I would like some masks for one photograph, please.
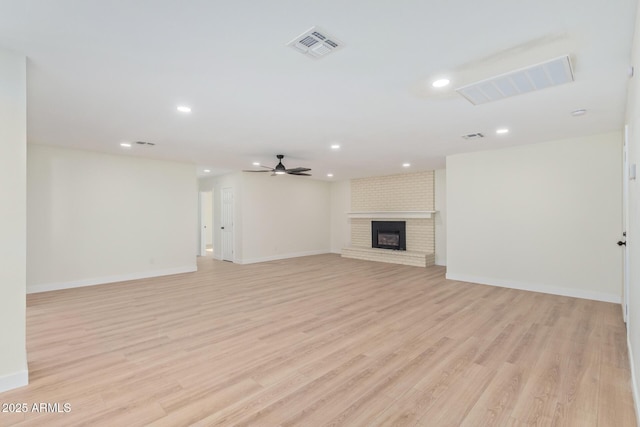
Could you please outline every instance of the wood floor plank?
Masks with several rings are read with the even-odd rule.
[[[484,391],[478,400],[470,410],[466,417],[462,421],[460,425],[466,427],[500,426],[506,424],[521,393],[528,373],[526,369],[517,365],[506,362],[504,362]]]
[[[636,421],[633,413],[625,409],[629,406],[634,404],[630,389],[630,384],[622,378],[628,376],[628,371],[624,370],[621,373],[618,368],[602,365],[600,376],[601,380],[598,384],[599,390],[597,409],[597,414],[598,426],[604,427],[625,426],[634,426]]]
[[[27,338],[30,385],[0,394],[0,402],[70,403],[71,413],[0,413],[0,425],[47,426],[111,425],[204,426],[374,426],[378,425],[485,426],[559,425],[572,426],[634,426],[636,422],[631,391],[625,328],[620,305],[446,280],[444,267],[422,268],[346,259],[330,254],[244,265],[198,258],[198,272],[27,295]]]

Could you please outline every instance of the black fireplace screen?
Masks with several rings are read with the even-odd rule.
[[[406,221],[371,221],[372,241],[372,247],[375,248],[391,249],[396,250],[406,250]]]
[[[398,248],[400,240],[400,235],[398,231],[392,232],[384,232],[378,231],[378,245],[393,246]]]

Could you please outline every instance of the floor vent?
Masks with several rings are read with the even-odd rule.
[[[297,51],[307,56],[315,59],[323,57],[343,47],[343,43],[336,38],[330,35],[325,31],[316,26],[314,26],[291,41],[286,45],[290,46]]]
[[[564,56],[539,64],[484,80],[457,89],[455,90],[475,105],[491,102],[509,97],[543,89],[574,81],[573,72],[569,56]]]

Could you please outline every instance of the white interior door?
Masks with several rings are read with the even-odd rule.
[[[629,282],[629,252],[626,246],[628,223],[628,219],[629,177],[628,144],[628,125],[625,125],[623,147],[623,151],[622,198],[623,227],[622,238],[618,243],[621,247],[623,251],[623,301],[622,308],[624,321],[627,322],[628,312]]]
[[[200,242],[199,249],[199,256],[206,256],[206,235],[207,231],[206,226],[206,206],[205,208],[206,201],[205,192],[199,192],[199,206],[200,210],[199,215],[199,226],[200,230],[199,241]]]
[[[234,214],[233,205],[234,197],[233,188],[223,188],[221,195],[222,202],[221,211],[221,232],[222,254],[222,259],[226,261],[233,261],[234,257],[234,236],[233,212]]]

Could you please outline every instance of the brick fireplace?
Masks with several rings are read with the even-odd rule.
[[[351,246],[342,249],[342,257],[419,266],[433,265],[435,261],[434,188],[434,171],[358,179],[351,180],[351,211],[347,213],[351,224]],[[404,221],[406,231],[406,250],[390,250],[386,248],[373,248],[372,222]]]

